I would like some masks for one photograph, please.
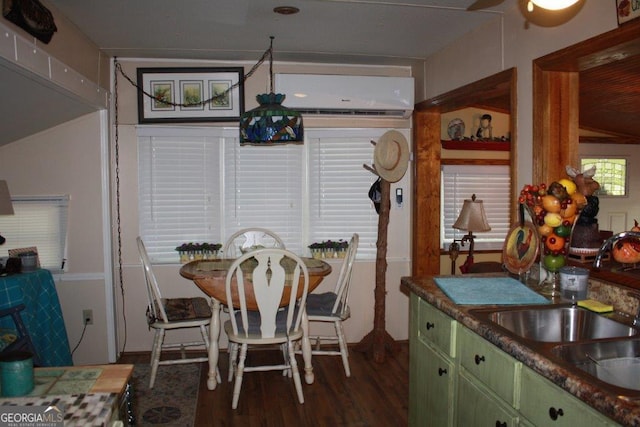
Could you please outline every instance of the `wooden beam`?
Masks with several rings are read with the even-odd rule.
[[[534,66],[534,103],[533,120],[535,124],[533,136],[533,183],[549,183],[566,177],[565,166],[570,165],[578,168],[579,116],[579,73],[575,72],[549,71]]]
[[[429,111],[418,111],[414,113],[414,135],[413,139],[414,169],[413,219],[412,270],[412,276],[437,275],[440,271],[440,180],[441,139],[440,130],[440,113],[436,110]]]

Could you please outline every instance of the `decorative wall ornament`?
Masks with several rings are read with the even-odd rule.
[[[52,13],[37,0],[3,0],[3,15],[6,19],[20,27],[39,40],[47,44],[49,43],[53,35],[57,30]]]

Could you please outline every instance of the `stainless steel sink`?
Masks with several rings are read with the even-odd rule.
[[[622,337],[630,337],[638,334],[638,329],[613,320],[593,312],[574,306],[546,306],[538,308],[514,309],[497,309],[489,313],[488,320],[518,336],[533,341],[554,343],[571,342]]]
[[[485,307],[468,310],[470,314],[491,330],[508,336],[562,366],[569,372],[598,384],[599,388],[627,399],[640,399],[640,329],[631,326],[632,319],[622,313],[599,314],[568,304],[513,306],[511,307]],[[489,332],[488,337],[496,336]]]
[[[632,339],[566,344],[553,347],[552,354],[572,366],[576,367],[590,375],[607,384],[626,389],[640,391],[640,337]]]

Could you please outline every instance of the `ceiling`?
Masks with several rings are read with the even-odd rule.
[[[410,65],[431,55],[473,29],[494,19],[508,7],[516,7],[515,2],[508,1],[494,8],[478,11],[465,11],[475,0],[216,0],[192,0],[181,2],[174,0],[111,0],[105,1],[67,0],[48,0],[51,4],[78,26],[94,43],[111,56],[132,57],[243,60],[257,60],[268,46],[270,36],[274,36],[274,60],[307,62]],[[293,6],[300,10],[298,14],[286,15],[275,14],[273,9],[278,6]]]
[[[640,55],[635,55],[601,66],[585,70],[580,72],[580,126],[585,129],[608,133],[617,137],[615,142],[640,144],[640,87],[637,82],[640,75]]]

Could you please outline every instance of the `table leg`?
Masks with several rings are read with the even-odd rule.
[[[303,335],[302,342],[302,351],[304,362],[305,378],[306,384],[313,384],[314,380],[314,376],[313,372],[312,361],[311,345],[309,337],[309,323],[307,314],[305,309],[303,313],[302,322]]]
[[[218,382],[218,369],[217,369],[219,353],[220,318],[221,305],[219,301],[212,297],[212,314],[211,323],[209,328],[210,336],[210,344],[208,354],[209,364],[209,368],[207,384],[207,388],[210,390],[215,390]]]

